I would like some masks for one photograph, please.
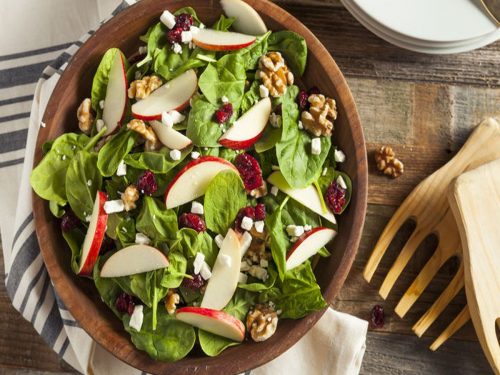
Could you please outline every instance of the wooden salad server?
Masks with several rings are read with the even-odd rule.
[[[500,158],[478,168],[461,175],[451,187],[448,196],[450,206],[456,220],[462,243],[465,285],[466,295],[471,317],[482,348],[489,362],[496,374],[500,375],[500,346],[496,335],[495,324],[500,327],[500,228],[499,224],[500,216]]]
[[[379,293],[385,299],[420,244],[429,234],[436,234],[439,242],[435,252],[402,297],[394,310],[402,319],[416,301],[445,262],[455,255],[461,262],[459,270],[450,283],[434,303],[412,328],[416,335],[420,338],[464,286],[462,252],[458,230],[447,199],[447,192],[452,181],[461,174],[500,157],[500,125],[494,118],[488,118],[476,127],[460,151],[445,165],[421,182],[405,200],[388,223],[375,246],[364,271],[365,279],[370,282],[382,258],[397,232],[408,219],[415,220],[416,227],[383,281]],[[470,319],[467,305],[430,347],[435,350]]]

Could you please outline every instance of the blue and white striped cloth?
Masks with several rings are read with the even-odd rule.
[[[17,46],[13,41],[1,40],[0,49],[0,201],[0,229],[2,240],[7,290],[14,306],[34,327],[51,348],[80,373],[107,374],[140,374],[140,372],[118,360],[99,346],[81,329],[55,293],[41,256],[35,232],[32,210],[31,189],[29,183],[36,140],[42,117],[48,100],[57,82],[71,57],[94,31],[91,30],[75,43],[62,41],[56,45],[4,54]],[[282,356],[259,369],[253,370],[252,374],[278,374],[287,372],[292,364],[295,371],[317,374],[358,374],[364,352],[367,322],[330,309],[317,325],[296,345]],[[103,2],[99,0],[74,1],[69,5],[61,0],[49,0],[46,5],[53,9],[44,13],[56,30],[61,16],[88,20],[76,26],[89,30],[89,21],[100,18],[98,14]],[[81,3],[94,6],[89,8],[98,16],[81,16]],[[17,33],[8,23],[0,27],[1,35],[12,35]],[[126,0],[115,9],[114,15],[136,0]],[[24,4],[27,11],[35,1],[21,0],[14,7]],[[0,7],[0,14],[10,14],[5,8],[5,2]],[[105,0],[107,7],[118,0]],[[61,36],[57,34],[50,39],[61,41]],[[68,22],[74,34],[75,23]]]

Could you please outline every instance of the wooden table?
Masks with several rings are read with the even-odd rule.
[[[411,332],[411,326],[432,303],[454,273],[457,263],[448,262],[403,321],[392,312],[396,302],[429,257],[434,243],[433,239],[426,240],[408,266],[386,302],[378,296],[377,290],[396,255],[394,248],[383,260],[370,286],[362,277],[362,270],[379,235],[396,208],[419,181],[450,159],[463,143],[473,126],[487,115],[500,114],[500,43],[469,53],[449,56],[431,56],[410,52],[391,45],[372,34],[363,27],[335,0],[278,0],[280,4],[308,26],[327,47],[345,75],[355,98],[364,128],[369,154],[382,144],[391,145],[405,164],[405,174],[397,180],[391,180],[377,174],[370,155],[370,181],[368,214],[358,255],[348,279],[334,307],[362,318],[368,318],[373,305],[382,304],[386,312],[386,324],[382,329],[370,330],[361,374],[488,374],[492,373],[477,341],[472,325],[468,324],[435,354],[426,348],[464,305],[465,299],[463,291],[421,340]],[[0,301],[0,373],[27,374],[71,373],[69,366],[61,362],[31,327],[10,305],[1,274]],[[408,235],[410,227],[401,232],[401,239]]]

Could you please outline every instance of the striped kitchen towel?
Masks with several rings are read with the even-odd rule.
[[[10,50],[16,44],[9,40],[8,46],[0,45],[0,184],[1,188],[0,201],[2,208],[0,215],[0,226],[4,257],[7,290],[14,306],[34,327],[51,348],[55,351],[68,363],[81,373],[133,375],[141,373],[113,357],[94,342],[78,325],[64,305],[58,298],[43,263],[35,232],[32,210],[31,189],[29,183],[37,135],[47,102],[57,82],[71,57],[94,31],[90,31],[76,43],[61,42],[52,46],[2,55],[4,50]],[[323,374],[358,374],[364,352],[367,323],[354,317],[329,309],[315,327],[291,349],[277,359],[262,367],[252,371],[252,374],[278,374],[288,372],[292,365],[296,373]],[[63,0],[50,0],[56,12],[62,12]],[[112,14],[118,13],[136,0],[125,0]],[[70,9],[66,16],[79,18],[82,14],[74,14],[76,5],[65,6]],[[94,4],[97,0],[85,0],[77,3]],[[3,9],[5,2],[0,7],[2,14],[9,14]],[[21,0],[16,6],[22,3],[28,4],[27,0]],[[67,27],[75,27],[74,23],[69,22]],[[117,0],[104,0],[109,3]]]

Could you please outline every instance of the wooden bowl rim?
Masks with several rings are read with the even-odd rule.
[[[326,301],[331,304],[343,285],[354,260],[360,241],[366,213],[368,181],[366,148],[361,123],[352,94],[343,75],[329,52],[307,27],[294,17],[280,7],[268,0],[244,0],[257,10],[281,25],[285,29],[292,30],[302,35],[306,40],[309,52],[316,56],[325,56],[320,63],[329,74],[330,79],[334,81],[338,95],[337,99],[346,109],[347,122],[351,128],[352,137],[356,147],[349,155],[357,160],[357,174],[352,184],[357,198],[349,209],[355,210],[352,225],[352,232],[345,246],[345,250],[336,272],[323,292]],[[121,351],[123,347],[119,345],[113,345],[105,338],[114,331],[108,326],[100,327],[106,331],[101,333],[88,319],[86,309],[78,309],[72,304],[73,294],[64,282],[64,272],[54,259],[52,248],[42,237],[47,230],[42,211],[46,209],[45,202],[33,192],[33,208],[36,231],[41,253],[54,286],[60,298],[81,327],[98,343],[119,359],[138,369],[153,373],[206,373],[225,370],[224,364],[216,360],[220,357],[210,357],[187,359],[172,363],[155,361],[134,347],[124,355]],[[67,67],[58,82],[47,105],[43,120],[47,124],[51,124],[51,116],[57,111],[58,103],[57,97],[63,95],[69,77],[77,72],[85,58],[85,50],[94,45],[98,36],[103,35],[128,17],[130,17],[140,8],[146,9],[157,0],[143,0],[124,10],[104,24],[83,44],[69,62]],[[232,373],[240,373],[268,362],[287,350],[301,338],[320,318],[327,309],[323,309],[297,321],[293,331],[284,340],[280,341],[278,350],[262,352],[232,364],[231,369]],[[46,141],[48,132],[41,131],[37,138],[34,162],[34,167],[42,158],[41,146]],[[286,15],[282,23],[275,15]],[[181,1],[175,1],[176,5],[182,5]],[[97,312],[98,307],[89,307]],[[213,6],[213,1],[208,5]]]

